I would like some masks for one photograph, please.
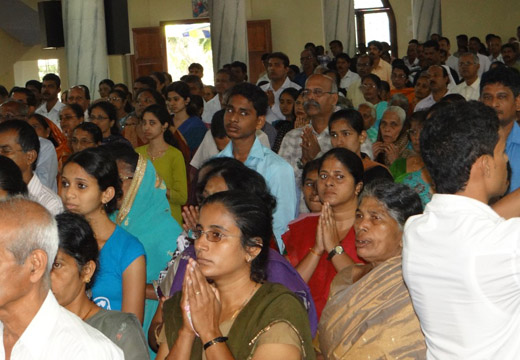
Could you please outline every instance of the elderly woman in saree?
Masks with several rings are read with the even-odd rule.
[[[411,152],[408,148],[408,140],[407,131],[409,126],[406,122],[406,114],[404,110],[397,106],[390,106],[385,111],[381,120],[379,128],[379,132],[377,140],[373,145],[373,154],[376,161],[388,167],[392,165],[394,161],[401,157],[407,156],[407,152]]]
[[[403,226],[408,217],[422,212],[420,197],[407,186],[386,181],[374,181],[365,188],[361,195],[354,225],[356,233],[356,245],[358,256],[367,261],[366,265],[352,265],[339,272],[331,285],[330,296],[321,318],[319,326],[320,348],[325,359],[378,359],[382,358],[403,359],[426,359],[426,346],[418,319],[413,309],[409,294],[402,277],[401,258]]]
[[[122,182],[123,197],[118,205],[119,209],[111,215],[111,220],[133,235],[139,238],[145,249],[147,261],[146,260],[147,279],[144,322],[143,326],[146,334],[158,305],[157,297],[152,284],[153,280],[157,279],[161,270],[166,266],[177,246],[176,239],[182,231],[180,226],[171,215],[168,201],[166,197],[166,187],[157,174],[152,163],[143,156],[136,153],[130,146],[123,144],[112,144],[104,146],[115,159],[117,164],[119,176]]]

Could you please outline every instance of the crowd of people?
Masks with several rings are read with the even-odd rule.
[[[53,73],[8,90],[0,90],[0,177],[0,351],[0,359],[32,358],[131,359],[371,359],[518,358],[520,350],[515,334],[520,330],[520,284],[518,278],[520,215],[520,73],[519,36],[502,45],[501,37],[490,33],[482,44],[479,38],[457,35],[457,52],[450,54],[450,40],[435,33],[424,44],[412,39],[403,59],[391,57],[387,43],[369,41],[366,53],[347,55],[340,40],[330,42],[330,53],[311,43],[305,44],[296,67],[282,51],[262,55],[265,71],[254,84],[248,81],[247,65],[237,60],[215,71],[215,87],[202,84],[203,66],[191,63],[185,76],[175,82],[167,72],[156,72],[135,79],[132,88],[106,79],[99,83],[99,99],[92,99],[89,87],[77,84],[62,92],[60,77]]]

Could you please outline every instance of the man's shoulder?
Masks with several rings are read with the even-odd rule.
[[[277,172],[281,169],[286,168],[292,173],[293,171],[291,165],[282,157],[271,150],[263,146],[262,146],[264,154],[265,161],[269,164],[270,168],[272,166],[276,167]],[[271,171],[275,170],[275,169],[270,169]]]

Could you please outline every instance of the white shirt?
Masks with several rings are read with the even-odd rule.
[[[217,147],[212,134],[211,135],[211,131],[207,131],[202,141],[194,155],[190,163],[190,165],[197,169],[198,169],[208,160],[216,155],[220,152]],[[256,135],[261,143],[264,147],[271,148],[269,142],[267,135],[261,130],[256,130]]]
[[[489,57],[488,57],[491,63],[495,62],[499,62],[504,63],[503,58],[501,53],[500,52],[496,58],[493,57],[493,55],[489,55]]]
[[[457,195],[434,194],[431,202],[427,205],[423,214],[410,218],[405,225],[403,240],[403,275],[426,339],[428,359],[520,359],[520,353],[520,310],[520,217],[505,221],[487,205],[471,198]]]
[[[56,215],[63,212],[63,205],[61,199],[57,194],[41,183],[37,175],[33,174],[32,178],[27,185],[29,195],[32,199],[40,204],[46,208],[52,215]]]
[[[430,95],[420,101],[419,102],[414,109],[414,112],[425,110],[427,110],[436,103],[436,102],[433,97],[433,95],[431,92]],[[449,89],[448,90],[444,96],[443,97],[451,93],[452,93]]]
[[[480,77],[479,77],[470,85],[466,85],[468,84],[464,81],[456,86],[455,90],[452,92],[462,95],[467,101],[474,100],[478,100],[480,96]]]
[[[58,162],[56,150],[54,146],[50,140],[39,137],[40,147],[37,160],[35,172],[38,176],[41,182],[46,186],[55,192],[57,192],[57,185],[56,181],[58,172]]]
[[[205,102],[202,117],[203,122],[210,125],[214,114],[218,111],[222,109],[221,103],[220,102],[219,95],[217,94],[211,99],[207,102]]]
[[[275,103],[268,110],[266,116],[266,121],[271,124],[277,120],[285,120],[285,116],[281,113],[280,106],[279,95],[280,97],[281,92],[287,88],[294,88],[298,90],[301,89],[301,86],[293,82],[287,77],[286,77],[285,81],[279,89],[275,91],[272,87],[271,82],[260,87],[264,91],[270,90],[273,91]]]
[[[340,88],[347,89],[348,89],[350,85],[354,82],[358,80],[360,80],[360,76],[356,73],[349,70],[348,70],[344,77],[340,80]]]
[[[124,360],[123,350],[120,349],[100,332],[87,324],[75,315],[59,305],[50,290],[48,295],[37,313],[13,347],[11,354],[11,360],[105,360]],[[4,341],[0,341],[0,360],[5,360]],[[0,334],[3,334],[3,325],[0,321]]]
[[[47,111],[47,109],[46,102],[42,103],[36,110],[35,113],[39,114],[46,117],[52,121],[61,129],[60,125],[59,114],[62,108],[66,106],[64,104],[58,100],[54,106],[50,111]]]

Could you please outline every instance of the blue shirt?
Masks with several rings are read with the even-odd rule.
[[[515,121],[512,129],[507,139],[505,151],[508,156],[511,169],[511,175],[509,191],[510,193],[520,187],[520,127],[516,121]]]
[[[138,239],[117,225],[116,228],[101,250],[99,256],[99,267],[96,272],[92,289],[92,300],[99,306],[108,310],[122,310],[123,273],[130,264],[140,256],[145,255],[145,251],[143,246]]]
[[[273,216],[273,230],[280,252],[283,252],[285,247],[282,240],[282,234],[286,232],[288,223],[295,218],[297,206],[296,187],[295,183],[294,172],[290,164],[271,150],[263,146],[257,138],[256,138],[252,147],[244,164],[249,168],[254,170],[263,176],[272,195],[276,198],[277,204]],[[216,157],[233,157],[233,145],[231,141]]]

